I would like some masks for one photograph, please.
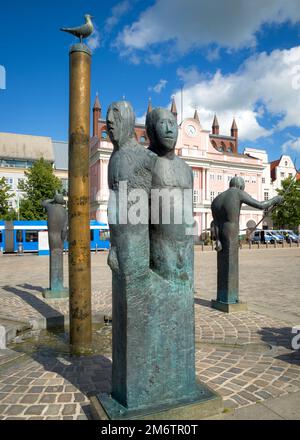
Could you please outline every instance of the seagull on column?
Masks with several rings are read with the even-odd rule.
[[[61,31],[67,32],[75,36],[76,37],[80,38],[81,43],[82,43],[82,39],[85,38],[89,37],[93,32],[94,31],[94,27],[91,19],[95,17],[88,14],[87,14],[83,17],[85,17],[85,24],[82,25],[78,27],[70,28],[60,28]]]

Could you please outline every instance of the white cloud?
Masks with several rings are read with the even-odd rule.
[[[93,49],[93,51],[100,47],[100,34],[96,26],[94,24],[94,30],[91,36],[88,38],[87,43],[87,44],[92,51]]]
[[[197,107],[204,128],[210,129],[214,113],[217,113],[220,125],[220,132],[229,134],[233,116],[235,116],[241,137],[245,140],[255,140],[262,136],[266,136],[290,126],[300,126],[299,112],[300,104],[300,90],[293,89],[293,77],[296,65],[300,65],[300,46],[287,50],[276,50],[268,54],[264,52],[251,57],[235,72],[225,75],[219,70],[212,76],[206,78],[195,70],[194,66],[190,69],[180,69],[176,72],[184,82],[183,97],[184,108],[183,117],[191,117]],[[271,129],[264,128],[261,118],[267,115],[278,119]],[[181,93],[179,89],[174,96],[178,106],[181,101]]]
[[[166,86],[166,85],[168,81],[163,79],[161,79],[155,86],[151,87],[148,88],[149,91],[154,91],[154,92],[159,94]]]
[[[117,25],[122,17],[127,13],[130,8],[130,3],[128,0],[124,0],[117,4],[113,7],[111,12],[111,16],[106,19],[105,26],[106,31],[109,32]]]
[[[180,80],[186,84],[186,85],[193,84],[201,80],[201,76],[199,72],[195,66],[191,66],[187,67],[181,67],[177,69],[176,73]]]
[[[119,34],[117,40],[117,45],[121,51],[137,51],[150,49],[161,43],[168,44],[169,53],[179,52],[184,53],[194,48],[215,44],[219,47],[238,49],[245,47],[253,47],[256,43],[256,34],[264,24],[280,24],[288,21],[294,24],[300,20],[300,0],[203,0],[164,0],[156,0],[153,6],[146,9],[134,23],[125,27]],[[217,56],[216,50],[210,55]]]
[[[220,57],[220,48],[218,47],[211,49],[208,50],[206,57],[210,62],[218,60]]]
[[[282,151],[283,153],[287,153],[288,150],[293,150],[297,152],[298,153],[300,153],[300,138],[295,138],[297,137],[290,136],[291,138],[282,145]]]

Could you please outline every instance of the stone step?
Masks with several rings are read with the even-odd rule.
[[[24,361],[26,358],[26,354],[21,352],[17,352],[9,349],[3,349],[1,350],[0,351],[0,370],[6,369],[8,366],[9,368],[12,363],[15,367],[16,363]]]
[[[31,329],[31,326],[29,322],[23,322],[11,320],[4,318],[0,317],[0,349],[6,349],[8,343],[13,340],[16,336],[21,334]]]

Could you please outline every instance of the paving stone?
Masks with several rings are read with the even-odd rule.
[[[64,405],[62,412],[62,413],[65,417],[65,415],[70,415],[74,414],[76,410],[76,406],[78,405],[75,404],[66,404],[68,405]]]
[[[9,406],[9,404],[5,405],[0,404],[0,414],[3,414]]]
[[[80,393],[75,393],[74,396],[74,402],[83,402],[87,399],[86,396]]]
[[[20,400],[23,396],[22,394],[11,394],[2,400],[2,403],[14,404],[19,402]]]
[[[257,391],[256,390],[255,395],[265,400],[271,398],[272,396],[271,394],[264,390],[259,390],[261,391]]]
[[[12,404],[14,405],[10,405],[6,410],[4,414],[7,416],[21,415],[24,411],[27,408],[23,405],[16,405]]]
[[[46,405],[33,405],[29,407],[28,407],[25,412],[24,415],[41,415],[45,409],[46,407]]]
[[[36,393],[41,394],[43,392],[44,388],[45,387],[38,386],[34,386],[29,388],[29,393]]]
[[[65,387],[62,386],[48,386],[45,388],[45,392],[50,393],[59,393],[63,392],[63,388]]]
[[[55,416],[59,415],[62,407],[62,405],[54,404],[50,404],[52,405],[49,405],[44,414],[44,416]]]
[[[69,393],[64,393],[66,394],[60,394],[62,395],[58,396],[57,402],[64,403],[68,403],[73,401],[73,394]]]
[[[39,398],[39,395],[37,394],[26,394],[20,401],[20,403],[25,404],[32,404],[37,402]]]
[[[254,251],[245,252],[241,257],[241,296],[245,296],[252,309],[258,305],[266,314],[275,312],[282,315],[282,321],[275,315],[270,317],[251,311],[234,315],[222,313],[195,303],[197,341],[196,360],[197,375],[224,396],[224,406],[228,408],[245,407],[260,400],[267,401],[273,396],[286,395],[288,391],[300,390],[300,360],[285,346],[289,338],[280,336],[276,330],[291,327],[283,321],[287,318],[296,323],[295,314],[297,307],[291,309],[290,304],[298,304],[297,287],[300,283],[300,273],[291,270],[293,260],[300,251],[292,249],[292,253],[286,253],[283,266],[282,254],[275,250],[263,255]],[[97,357],[74,359],[64,355],[57,358],[49,351],[32,359],[28,359],[19,366],[0,372],[0,401],[10,396],[14,396],[15,403],[0,405],[0,417],[21,419],[88,419],[79,406],[89,402],[88,395],[103,391],[111,391],[111,354],[105,360]],[[97,255],[97,260],[92,258],[92,268],[94,274],[93,289],[93,311],[111,314],[111,272],[105,262],[107,255]],[[216,261],[215,254],[201,253],[196,252],[195,264],[196,268],[196,298],[209,299],[214,298],[216,287]],[[0,287],[0,310],[7,314],[12,313],[33,318],[39,316],[37,310],[15,295]],[[36,268],[36,259],[25,269],[27,262],[33,261],[33,257],[28,257],[22,270],[18,270],[13,279],[15,284],[24,282],[29,273],[32,285],[46,287],[48,283],[46,265],[43,271],[41,267]],[[253,352],[251,346],[242,349],[226,345],[237,343],[260,343],[264,341],[276,343],[277,347],[275,351],[270,350]],[[266,254],[271,259],[267,261],[274,269],[274,278],[264,281],[264,289],[265,295],[261,295],[261,276],[265,271]],[[50,304],[60,313],[68,313],[68,301]],[[19,411],[21,406],[24,413],[6,415],[6,410]],[[33,299],[36,294],[40,302],[41,294],[27,288]],[[258,276],[253,279],[253,268]],[[31,408],[36,413],[25,413]],[[10,270],[8,264],[3,271]],[[39,260],[42,266],[46,260]],[[99,271],[99,261],[103,262]],[[205,339],[205,344],[201,343],[201,338]],[[209,342],[219,342],[214,346]],[[277,358],[285,355],[285,360]],[[88,404],[86,410],[89,418]],[[280,285],[280,291],[275,289]],[[4,258],[5,264],[9,260]]]
[[[39,400],[39,403],[54,403],[56,400],[58,396],[56,395],[58,394],[44,394],[46,395],[42,395]]]

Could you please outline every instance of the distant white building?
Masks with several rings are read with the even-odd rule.
[[[68,142],[53,142],[51,137],[26,135],[11,133],[0,133],[0,178],[4,177],[10,187],[11,197],[8,204],[14,209],[18,210],[20,200],[22,197],[22,193],[18,188],[20,181],[24,180],[25,176],[25,171],[33,165],[33,163],[43,157],[47,161],[53,166],[55,175],[61,179],[63,188],[67,190],[68,172]]]
[[[289,177],[294,177],[297,173],[295,166],[291,158],[287,155],[283,155],[277,160],[273,161],[269,163],[268,159],[268,155],[266,151],[252,148],[245,148],[243,153],[252,157],[256,157],[262,161],[264,168],[262,175],[262,192],[264,200],[268,200],[274,197],[278,194],[277,189],[282,188],[282,181]],[[266,217],[262,225],[264,227],[271,227],[273,226],[271,217]]]
[[[294,177],[297,173],[295,166],[290,156],[286,155],[282,155],[279,159],[270,163],[270,171],[273,189],[277,195],[276,189],[282,188],[282,181],[289,177]]]

